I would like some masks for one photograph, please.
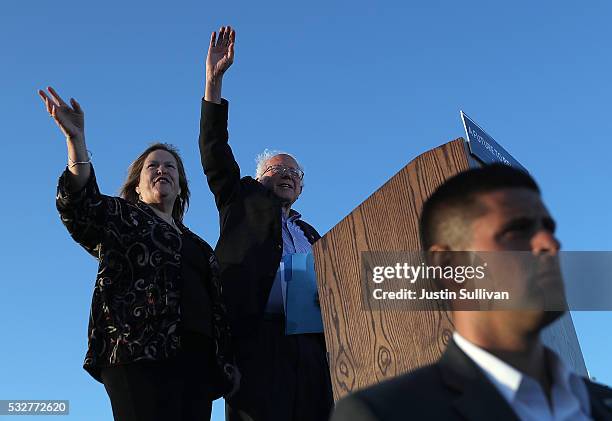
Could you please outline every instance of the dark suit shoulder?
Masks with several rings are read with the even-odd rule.
[[[375,414],[369,404],[357,395],[353,394],[342,399],[337,403],[331,416],[330,421],[378,421],[382,419]]]
[[[354,410],[358,407],[357,402],[371,414],[372,418],[355,418],[366,420],[395,420],[420,419],[426,415],[431,419],[445,419],[452,418],[450,403],[452,399],[447,388],[443,384],[440,368],[437,364],[433,364],[358,391],[346,398],[348,407]],[[333,418],[334,421],[348,420],[348,418]]]
[[[591,403],[591,414],[594,420],[612,420],[612,389],[605,385],[593,382],[587,379],[584,379],[589,395]]]
[[[590,380],[586,379],[584,379],[588,389],[590,393],[593,393],[599,396],[607,398],[612,397],[612,388],[606,385],[594,382]]]
[[[584,379],[591,400],[595,399],[602,403],[610,413],[612,416],[612,390],[609,386],[594,382],[587,379]]]
[[[297,225],[299,226],[306,236],[311,244],[313,244],[313,243],[321,238],[321,236],[315,228],[311,225],[305,221],[301,219],[297,219]]]

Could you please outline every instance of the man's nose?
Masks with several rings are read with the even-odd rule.
[[[531,241],[532,252],[535,254],[547,254],[556,255],[560,249],[561,245],[554,233],[549,230],[544,229],[540,229],[534,236]]]

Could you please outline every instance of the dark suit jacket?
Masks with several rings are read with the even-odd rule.
[[[330,421],[394,421],[417,420],[444,420],[519,421],[514,411],[481,370],[452,340],[446,351],[437,363],[359,391],[339,401]],[[585,380],[591,400],[591,416],[596,420],[612,420],[612,389]]]
[[[240,170],[228,143],[228,102],[222,99],[222,104],[216,104],[203,101],[202,105],[199,144],[202,164],[210,189],[214,195],[220,218],[220,236],[215,251],[220,265],[223,290],[233,334],[238,335],[253,333],[261,320],[282,255],[283,246],[281,228],[281,203],[275,195],[257,181],[250,177],[240,178]],[[321,237],[313,227],[303,221],[296,221],[311,244]]]

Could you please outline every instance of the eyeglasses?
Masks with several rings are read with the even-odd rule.
[[[269,172],[273,174],[279,174],[282,176],[286,174],[294,178],[303,179],[304,173],[302,170],[294,168],[281,165],[273,165],[266,168],[264,172],[261,174],[262,176]]]

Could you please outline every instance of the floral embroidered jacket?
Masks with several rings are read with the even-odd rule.
[[[93,170],[86,185],[81,191],[71,193],[67,186],[69,179],[65,171],[59,179],[56,202],[62,221],[75,241],[83,247],[100,262],[94,288],[88,331],[88,349],[83,367],[100,382],[100,368],[139,361],[153,361],[166,359],[176,355],[181,346],[178,328],[181,320],[180,303],[182,285],[181,274],[181,237],[172,227],[156,215],[146,203],[131,203],[121,198],[102,195],[98,188]],[[192,237],[201,246],[202,256],[210,265],[210,279],[204,279],[212,302],[213,328],[218,364],[227,375],[232,359],[230,334],[225,315],[225,306],[222,300],[218,266],[212,247],[177,221],[180,229]],[[220,393],[229,387],[229,379],[225,378],[225,384],[220,386]]]

